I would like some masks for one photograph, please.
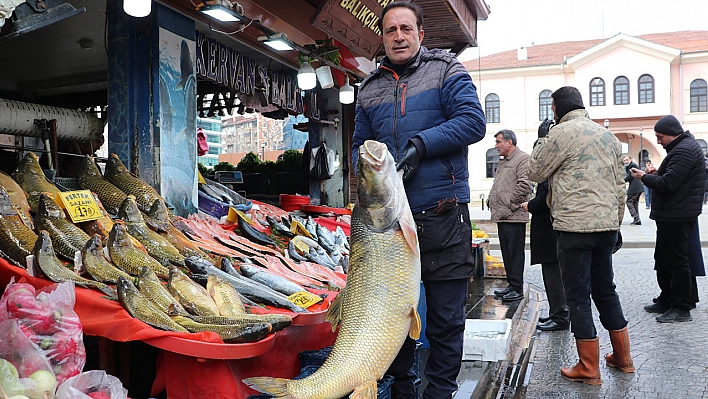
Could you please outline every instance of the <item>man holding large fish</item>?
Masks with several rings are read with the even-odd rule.
[[[397,163],[397,169],[403,172],[404,187],[415,222],[420,247],[422,280],[425,288],[427,308],[426,335],[430,343],[430,355],[424,370],[428,383],[422,398],[447,399],[457,390],[456,378],[461,365],[468,283],[474,272],[474,258],[471,248],[471,226],[467,204],[471,201],[468,177],[468,146],[482,139],[486,130],[486,121],[471,77],[451,53],[436,49],[430,50],[420,46],[424,36],[422,11],[418,5],[406,2],[392,2],[383,9],[379,24],[386,55],[381,64],[360,86],[356,112],[352,151],[352,165],[362,162],[367,140],[375,140],[385,144]],[[393,398],[414,398],[414,382],[416,377],[413,371],[415,341],[408,337],[387,373],[395,377],[392,389]],[[382,260],[371,267],[380,267],[387,260]],[[360,191],[362,183],[362,176],[358,176]]]

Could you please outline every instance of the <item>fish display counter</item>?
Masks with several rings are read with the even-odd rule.
[[[319,349],[333,344],[336,338],[330,324],[324,321],[324,312],[336,293],[328,291],[324,302],[312,309],[311,314],[294,316],[292,325],[255,343],[243,344],[224,344],[219,335],[213,332],[185,333],[158,330],[132,317],[118,302],[106,298],[102,292],[76,287],[76,299],[75,310],[81,320],[84,334],[102,337],[114,342],[141,341],[161,349],[155,369],[156,377],[152,387],[152,397],[166,391],[168,398],[185,399],[206,397],[244,399],[257,392],[245,386],[241,379],[266,374],[277,377],[292,378],[300,373],[298,353],[307,350]],[[29,276],[24,269],[15,266],[0,258],[0,286],[6,286],[12,278],[41,288],[54,284],[51,280]]]

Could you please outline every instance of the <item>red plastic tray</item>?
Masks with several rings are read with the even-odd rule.
[[[231,344],[223,343],[213,343],[168,336],[152,338],[144,340],[144,342],[155,347],[172,352],[197,358],[212,359],[244,359],[258,356],[266,352],[272,348],[275,342],[275,333],[267,335],[264,339],[254,343]]]

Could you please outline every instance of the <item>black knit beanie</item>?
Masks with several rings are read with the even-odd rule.
[[[684,131],[680,123],[676,117],[672,115],[666,115],[659,119],[659,121],[655,124],[654,128],[655,132],[666,135],[673,136],[677,136],[683,133]]]
[[[569,112],[578,109],[585,109],[582,100],[582,96],[576,87],[568,86],[564,86],[555,91],[552,95],[554,106],[555,104],[555,115],[557,122]]]

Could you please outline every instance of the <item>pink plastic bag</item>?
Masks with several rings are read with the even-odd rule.
[[[197,144],[198,156],[202,156],[208,153],[209,147],[207,140],[202,128],[201,127],[197,129]]]

